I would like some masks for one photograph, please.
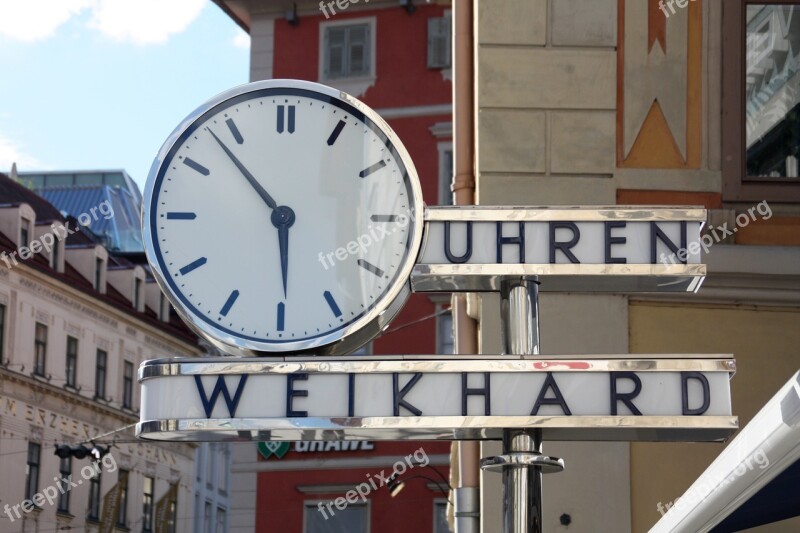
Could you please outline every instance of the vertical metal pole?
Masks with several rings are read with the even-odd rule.
[[[559,472],[564,469],[564,461],[559,458],[549,457],[542,454],[542,433],[540,429],[508,429],[503,431],[503,455],[481,459],[481,467],[488,471],[501,471],[503,478],[503,516],[505,533],[542,533],[542,474]],[[538,281],[522,278],[503,282],[501,289],[501,310],[506,351],[510,355],[539,355]]]
[[[504,532],[509,533],[542,533],[542,470],[538,467],[508,467],[502,471],[504,492]],[[505,430],[503,441],[504,454],[524,453],[541,454],[542,448],[541,430]]]
[[[532,280],[522,279],[505,284],[502,289],[503,306],[507,353],[513,355],[538,355],[540,342],[538,308],[538,283]],[[503,469],[504,505],[504,532],[509,533],[542,533],[542,469],[537,467],[512,467]],[[541,430],[517,430],[504,430],[503,445],[505,455],[518,454],[542,454],[542,439]]]
[[[501,293],[503,299],[502,308],[504,316],[506,348],[508,354],[515,355],[539,355],[539,349],[538,282],[526,279],[522,279],[511,282],[507,282],[502,286]]]

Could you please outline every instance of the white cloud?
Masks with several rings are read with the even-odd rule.
[[[19,170],[25,170],[40,169],[45,168],[43,164],[35,158],[26,153],[23,148],[18,145],[14,142],[0,135],[0,171],[5,172],[10,171],[12,164],[16,162]]]
[[[141,45],[165,43],[171,35],[183,32],[199,15],[208,0],[99,0],[88,26],[117,41],[127,41]]]
[[[249,49],[251,40],[249,34],[242,31],[239,31],[232,41],[234,46],[238,48]]]
[[[27,0],[23,1],[5,0],[0,3],[0,34],[13,39],[25,42],[32,42],[44,39],[54,34],[57,29],[75,15],[84,9],[94,4],[94,0]]]

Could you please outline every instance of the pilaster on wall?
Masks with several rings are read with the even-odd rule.
[[[251,442],[231,443],[232,464],[231,468],[232,472],[231,510],[230,514],[229,529],[230,533],[251,533],[256,531],[256,508],[257,474],[253,467],[257,460],[257,453],[255,443]]]
[[[252,20],[250,32],[251,40],[250,65],[250,82],[255,81],[273,78],[274,52],[274,28],[275,20],[273,16],[261,15],[254,15]]]
[[[478,0],[477,63],[478,200],[482,204],[614,204],[614,194],[612,179],[615,165],[616,51],[617,0]]]

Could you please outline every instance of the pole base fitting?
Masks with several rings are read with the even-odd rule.
[[[566,466],[563,459],[530,452],[511,452],[502,455],[484,458],[480,461],[481,469],[494,472],[501,472],[507,468],[535,468],[540,469],[543,474],[556,473],[563,471]]]

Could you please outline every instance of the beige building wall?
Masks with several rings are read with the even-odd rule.
[[[667,345],[677,353],[731,353],[737,360],[737,372],[731,382],[733,411],[739,418],[740,427],[744,427],[772,396],[800,367],[798,352],[800,345],[800,311],[796,308],[766,308],[751,306],[725,306],[643,302],[633,302],[629,308],[631,353],[661,353]],[[725,444],[657,443],[632,443],[631,448],[631,483],[633,532],[647,531],[661,516],[657,509],[657,503],[667,504],[682,494],[724,448]],[[793,532],[800,530],[800,518],[786,523],[773,525],[771,531]]]
[[[39,491],[55,485],[54,478],[59,476],[59,459],[54,454],[55,444],[77,444],[138,422],[139,390],[135,372],[144,360],[162,357],[199,355],[198,348],[52,277],[21,264],[12,269],[0,268],[0,305],[5,306],[5,321],[2,339],[2,359],[0,367],[0,471],[4,472],[0,485],[0,510],[7,504],[12,507],[25,499],[26,469],[28,442],[41,444]],[[193,447],[187,444],[134,442],[132,427],[115,434],[119,442],[110,451],[117,468],[130,470],[128,492],[127,523],[131,530],[141,530],[144,476],[155,478],[154,503],[166,493],[171,483],[179,482],[177,532],[190,533],[192,522]],[[7,513],[0,514],[0,532],[51,531],[64,527],[82,531],[96,531],[96,526],[86,522],[90,483],[81,476],[81,469],[90,464],[90,460],[72,458],[72,480],[81,485],[70,490],[70,514],[58,513],[56,504],[45,503],[40,510],[26,514],[24,519],[10,519]],[[35,323],[47,325],[46,365],[43,377],[33,375]],[[75,388],[66,386],[66,351],[67,335],[78,339],[77,383]],[[95,399],[95,370],[97,349],[107,351],[106,398]],[[134,380],[131,408],[122,408],[123,361],[133,362]],[[117,481],[118,472],[103,468],[100,494],[105,494]],[[99,442],[108,443],[114,437],[103,437]]]

